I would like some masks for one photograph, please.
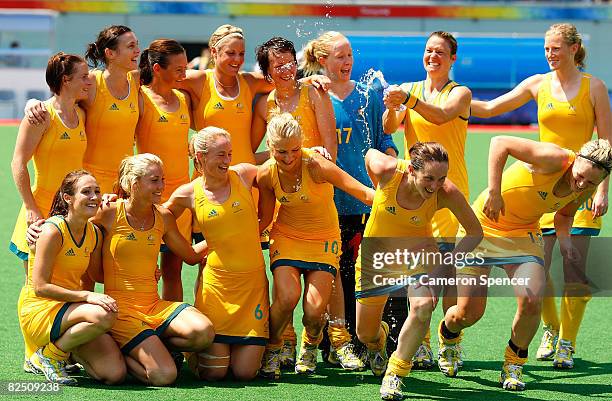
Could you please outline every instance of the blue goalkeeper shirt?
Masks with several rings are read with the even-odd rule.
[[[398,152],[391,135],[384,134],[382,124],[382,116],[385,109],[380,95],[377,91],[358,82],[352,92],[343,101],[331,94],[331,97],[335,115],[338,144],[337,165],[366,186],[374,187],[367,173],[364,160],[367,150],[371,148],[377,149],[384,153],[389,147]],[[334,198],[337,210],[339,215],[355,215],[370,213],[371,208],[343,191],[336,188]]]

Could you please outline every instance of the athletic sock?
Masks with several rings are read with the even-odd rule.
[[[546,296],[543,298],[541,316],[544,325],[548,327],[557,332],[560,330],[560,325],[559,316],[557,310],[556,303],[554,295],[554,284],[550,278],[547,278],[545,294],[551,294],[551,296]]]
[[[315,347],[319,346],[318,345],[321,341],[323,337],[323,333],[322,331],[316,336],[311,336],[307,331],[305,327],[302,332],[302,337],[301,339],[303,346],[307,346],[310,348]]]
[[[407,361],[399,358],[397,352],[393,352],[388,362],[387,373],[390,374],[394,374],[400,377],[406,377],[410,373],[412,366],[412,361]]]
[[[423,341],[425,343],[431,348],[430,337],[431,339],[431,332],[429,328],[428,328],[424,338]]]
[[[60,361],[67,360],[70,354],[70,353],[64,351],[59,348],[53,343],[48,343],[43,349],[42,354],[46,357],[55,360]]]
[[[292,322],[289,322],[284,331],[282,337],[283,342],[288,342],[294,345],[296,345],[297,341],[297,337],[294,326],[293,326]]]
[[[574,284],[566,284],[565,287],[561,305],[561,326],[559,336],[560,339],[571,341],[572,345],[575,346],[577,335],[585,312],[586,306],[592,297],[589,286],[585,284],[576,283]]]
[[[279,351],[280,351],[283,345],[283,341],[281,338],[281,340],[275,343],[269,341],[266,346],[266,351],[270,352]]]
[[[442,320],[439,327],[439,333],[444,342],[449,343],[453,343],[458,342],[461,336],[461,331],[457,333],[454,333],[449,330],[446,325],[444,320]]]
[[[510,339],[506,348],[505,355],[505,361],[512,364],[519,365],[523,365],[527,362],[528,358],[528,349],[521,349]]]
[[[329,325],[327,330],[330,342],[333,348],[337,349],[344,344],[351,341],[351,336],[345,326],[336,327]]]

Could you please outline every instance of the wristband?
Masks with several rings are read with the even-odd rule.
[[[403,104],[408,108],[413,109],[416,105],[418,102],[418,98],[415,96],[410,96],[410,94],[409,93],[406,100]]]

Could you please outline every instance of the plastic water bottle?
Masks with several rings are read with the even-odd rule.
[[[379,81],[383,89],[383,95],[386,96],[390,90],[390,86],[387,81],[386,81],[382,72],[382,71],[377,70],[379,71],[374,71],[373,76],[373,78],[378,78]],[[400,104],[398,112],[399,111],[404,111],[406,110],[406,106],[404,104]]]

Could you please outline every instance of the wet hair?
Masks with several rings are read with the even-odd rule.
[[[291,138],[298,138],[302,141],[302,133],[300,125],[290,113],[281,113],[271,118],[267,126],[266,132],[268,148],[272,148],[281,140]]]
[[[570,23],[558,23],[550,26],[545,35],[560,35],[565,43],[570,46],[576,44],[580,46],[574,57],[574,63],[579,68],[585,68],[586,50],[583,44],[582,37],[578,32],[576,26]]]
[[[143,50],[140,56],[139,68],[140,74],[140,80],[142,85],[146,85],[151,83],[153,78],[153,65],[158,64],[164,69],[168,67],[169,63],[169,55],[185,54],[185,49],[176,40],[168,39],[158,39],[150,43],[149,47]]]
[[[433,162],[448,163],[449,161],[448,154],[445,148],[440,144],[436,142],[416,142],[409,150],[410,164],[416,172],[424,168],[426,163]]]
[[[132,31],[129,27],[121,25],[114,25],[107,27],[100,32],[95,42],[88,44],[85,55],[85,58],[90,62],[90,66],[95,68],[99,65],[107,65],[105,54],[105,49],[117,50],[120,36],[124,34]]]
[[[60,94],[63,81],[63,77],[67,76],[70,77],[74,72],[76,65],[80,63],[85,63],[85,60],[81,57],[77,55],[63,53],[62,51],[52,56],[48,61],[46,72],[46,81],[52,93],[58,95]]]
[[[317,38],[312,40],[307,43],[303,50],[303,60],[299,68],[304,71],[304,75],[308,76],[320,73],[323,68],[319,61],[321,57],[326,58],[330,55],[333,45],[336,41],[343,38],[346,39],[345,36],[338,32],[334,31],[327,31]]]
[[[278,53],[291,53],[295,62],[297,62],[296,55],[296,51],[293,42],[281,37],[273,37],[261,45],[256,48],[256,58],[259,66],[265,77],[269,77],[269,68],[270,64],[269,57],[269,52]]]
[[[432,32],[429,36],[428,39],[434,36],[436,36],[441,38],[445,40],[449,47],[451,56],[456,54],[458,49],[458,46],[456,38],[450,33],[445,31],[434,31],[436,32]]]
[[[76,186],[79,179],[84,176],[91,176],[91,173],[85,170],[77,170],[68,173],[64,178],[60,186],[53,199],[53,200],[48,217],[59,215],[66,217],[69,211],[69,205],[64,198],[64,194],[74,196],[76,192],[77,188]]]
[[[149,166],[153,164],[156,164],[163,168],[163,164],[160,158],[154,154],[146,153],[125,157],[120,164],[118,176],[118,188],[117,193],[119,197],[125,199],[129,197],[132,186],[139,179],[145,175]]]
[[[612,149],[608,140],[604,139],[597,139],[586,143],[583,145],[578,153],[578,157],[580,157],[589,160],[592,164],[605,171],[605,176],[609,175],[612,169]]]
[[[230,141],[231,141],[231,135],[224,129],[212,126],[210,126],[202,129],[192,136],[189,142],[189,155],[193,162],[194,167],[197,171],[201,171],[202,166],[200,164],[197,158],[197,153],[202,153],[207,154],[214,141],[219,137],[223,137]]]

